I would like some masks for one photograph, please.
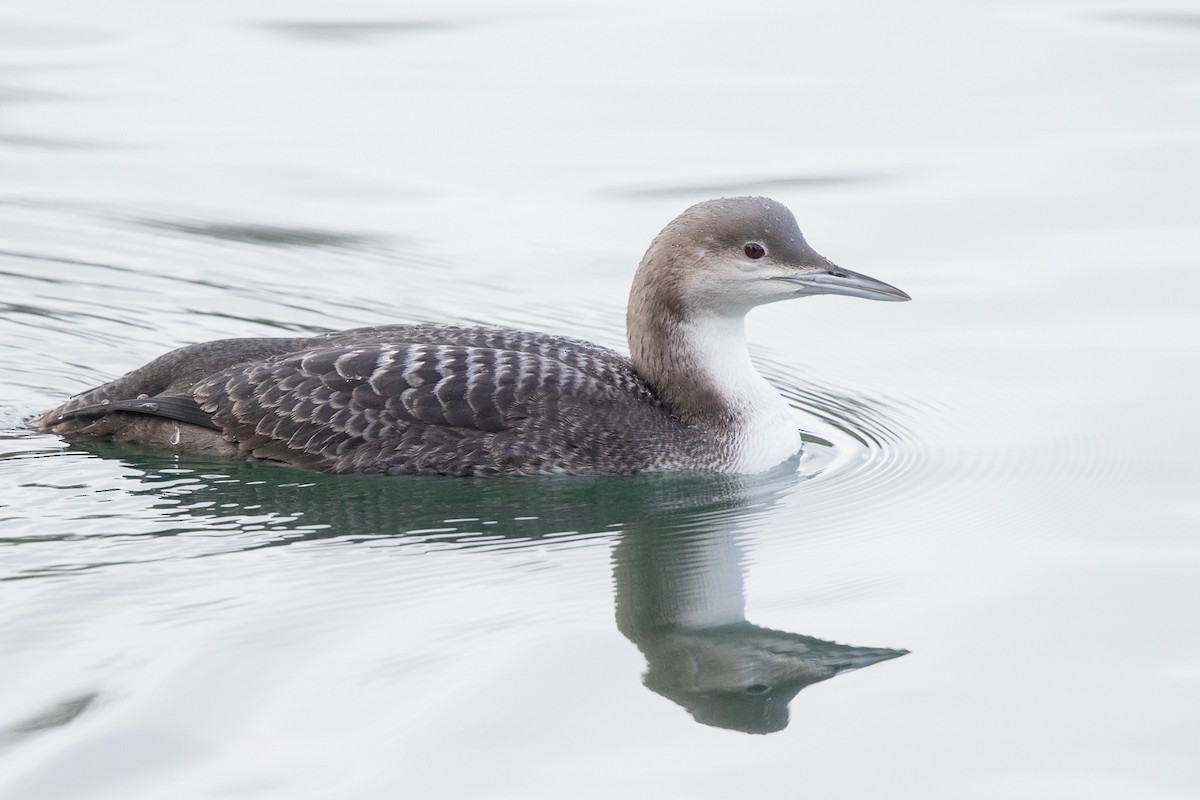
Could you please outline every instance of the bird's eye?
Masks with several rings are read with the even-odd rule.
[[[743,249],[746,256],[752,259],[762,259],[765,255],[765,248],[760,244],[756,242],[750,242],[745,244]]]

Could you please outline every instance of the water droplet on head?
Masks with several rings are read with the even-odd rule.
[[[100,405],[105,406],[109,405],[111,400],[107,399],[103,399],[102,401],[101,399]]]

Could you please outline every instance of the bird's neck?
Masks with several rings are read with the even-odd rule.
[[[627,325],[633,368],[678,418],[692,426],[726,434],[757,449],[777,449],[784,454],[771,464],[785,459],[799,448],[798,433],[789,407],[776,390],[760,375],[750,359],[746,344],[743,314],[695,313],[649,293],[631,296]],[[777,448],[770,441],[782,437]]]

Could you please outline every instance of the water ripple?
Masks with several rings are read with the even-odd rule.
[[[916,438],[908,423],[909,419],[924,411],[878,395],[867,396],[805,381],[795,374],[795,367],[767,358],[758,357],[757,361],[766,376],[799,413],[801,427],[806,433],[806,451],[810,461],[802,470],[807,479],[810,504],[836,504],[850,506],[867,495],[877,499],[883,495],[905,491],[917,475],[927,473],[926,448]]]

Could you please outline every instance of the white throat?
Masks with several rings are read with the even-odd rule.
[[[802,443],[799,430],[791,408],[775,388],[766,381],[753,365],[746,346],[743,315],[705,317],[684,323],[690,328],[685,337],[693,352],[692,363],[707,378],[729,409],[734,427],[731,431],[733,447],[728,471],[742,473],[761,472],[784,461],[799,452]]]

